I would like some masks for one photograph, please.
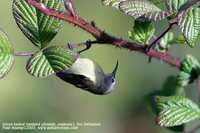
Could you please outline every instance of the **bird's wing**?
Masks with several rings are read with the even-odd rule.
[[[61,79],[69,83],[70,83],[79,88],[82,88],[86,90],[89,88],[94,86],[93,82],[88,78],[82,75],[70,73],[61,72],[56,74],[60,79]]]

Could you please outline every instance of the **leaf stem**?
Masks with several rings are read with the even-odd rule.
[[[127,41],[120,38],[115,37],[105,32],[100,29],[95,25],[89,22],[88,22],[80,17],[74,17],[65,13],[66,12],[59,12],[52,9],[50,9],[43,4],[41,3],[39,3],[35,0],[26,0],[28,3],[44,13],[45,14],[65,21],[76,26],[89,33],[100,43],[103,44],[111,45],[122,48],[128,49],[132,51],[136,51],[144,54],[150,57],[151,57],[155,58],[159,60],[161,59],[165,62],[172,66],[177,67],[175,68],[180,68],[182,63],[180,59],[169,54],[164,54],[155,50],[151,49],[148,52],[146,51],[148,47],[143,45],[132,42]],[[170,26],[170,28],[169,31],[171,28]]]
[[[88,40],[88,41],[77,44],[68,44],[67,48],[68,46],[68,48],[74,50],[72,49],[78,48],[84,46],[95,44],[100,43],[100,42],[96,40],[94,41]]]
[[[31,53],[15,53],[15,56],[32,56],[37,52],[33,52]]]

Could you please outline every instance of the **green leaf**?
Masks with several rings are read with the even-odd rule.
[[[184,36],[183,35],[182,33],[181,35],[177,36],[177,37],[172,39],[169,43],[172,44],[185,44],[186,42],[186,40]]]
[[[183,11],[183,10],[187,10],[189,8],[193,6],[195,7],[194,4],[195,6],[198,2],[195,0],[166,0],[167,9],[170,10],[171,10],[177,13]]]
[[[123,0],[102,0],[102,4],[106,6],[109,6],[114,7],[118,9],[119,9],[119,4],[121,1],[125,1]]]
[[[144,1],[134,0],[132,1],[124,1],[120,2],[119,6],[120,10],[126,14],[131,16],[135,19],[138,19],[146,21],[155,21],[163,19],[173,14],[172,13],[171,11],[163,11],[153,4],[147,1]]]
[[[164,52],[166,52],[170,47],[170,41],[174,40],[173,39],[173,32],[168,32],[163,38],[162,37],[158,43],[159,44],[155,46],[157,47],[155,47],[157,51]]]
[[[14,61],[14,51],[13,46],[11,42],[7,36],[3,31],[3,30],[0,29],[0,78],[3,78],[8,73],[12,66]]]
[[[183,44],[187,43],[185,38],[182,33],[181,35],[180,35],[174,38],[174,36],[173,32],[168,32],[164,37],[160,39],[160,40],[156,46],[155,48],[157,51],[165,53],[170,47],[171,45],[178,44]]]
[[[198,60],[194,57],[190,55],[187,55],[185,59],[184,59],[182,63],[181,70],[179,73],[177,77],[178,82],[181,86],[185,86],[189,83],[193,83],[198,77],[200,74],[200,64]]]
[[[183,87],[178,84],[176,77],[172,76],[168,77],[164,84],[165,85],[163,85],[161,90],[156,90],[150,93],[146,96],[145,95],[146,102],[151,111],[155,112],[153,113],[157,115],[159,113],[159,109],[157,107],[155,103],[155,101],[154,97],[159,95],[160,96],[169,96],[178,95],[183,96],[185,95],[185,91]]]
[[[166,0],[167,9],[173,11],[178,11],[182,6],[188,2],[188,0]]]
[[[183,96],[185,95],[185,91],[183,87],[178,84],[176,77],[172,76],[171,76],[169,77],[168,77],[163,86],[161,90],[157,90],[149,94],[145,97],[146,104],[148,108],[152,113],[153,111],[153,114],[158,115],[159,113],[159,109],[157,107],[155,99],[155,96],[169,96],[178,95]],[[181,132],[184,130],[184,123],[183,125],[172,127],[171,127],[166,128],[172,131]]]
[[[125,0],[101,0],[103,5],[108,6],[114,7],[118,9],[119,9],[119,3],[123,1],[127,1]],[[159,4],[165,1],[163,0],[147,0],[150,2],[154,4]]]
[[[192,78],[190,74],[182,71],[180,72],[179,73],[177,77],[178,82],[181,86],[185,86],[189,84],[189,83],[193,83],[194,82],[194,78]]]
[[[51,75],[55,74],[55,73],[63,71],[67,69],[74,63],[77,58],[78,55],[72,51],[67,49],[66,47],[62,47],[54,46],[46,49],[37,53],[29,59],[28,63],[27,64],[27,70],[29,74],[34,76],[37,77],[44,78]]]
[[[198,60],[199,59],[197,59],[193,56],[191,55],[187,55],[185,59],[183,60],[181,70],[187,73],[191,73],[193,70],[194,69],[198,75],[200,72],[200,64]]]
[[[61,21],[43,14],[42,12],[38,10],[34,7],[29,5],[25,0],[14,0],[12,8],[13,8],[13,14],[15,19],[18,26],[27,38],[36,46],[41,49],[48,45],[49,42],[55,37],[59,30],[61,25]],[[38,0],[38,2],[48,6],[50,8],[52,8],[58,11],[64,10],[63,9],[62,1],[60,0]]]
[[[150,24],[152,23],[147,22],[135,21],[135,26],[134,24],[133,30],[128,32],[130,38],[135,41],[143,44],[147,44],[152,37],[155,31],[155,28]]]
[[[189,46],[194,47],[196,43],[198,36],[198,35],[200,28],[200,9],[198,8],[190,8],[178,14],[178,25],[181,30],[181,31],[183,34],[189,45]]]
[[[156,104],[160,111],[156,121],[159,126],[169,127],[176,126],[189,122],[193,120],[198,119],[200,118],[200,109],[197,104],[190,100],[185,97],[181,96],[173,96],[167,97],[161,96],[157,96],[156,98],[155,96]]]
[[[165,1],[163,0],[147,0],[150,1],[151,3],[158,4],[163,3]]]

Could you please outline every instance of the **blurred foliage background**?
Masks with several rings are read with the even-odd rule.
[[[101,127],[82,127],[78,130],[72,130],[66,131],[62,130],[56,131],[53,130],[41,131],[47,133],[65,132],[82,133],[168,133],[172,132],[164,128],[160,128],[154,123],[155,116],[146,108],[144,97],[153,91],[161,89],[168,76],[176,76],[178,71],[177,69],[153,59],[152,63],[148,64],[148,57],[138,53],[105,45],[95,45],[89,50],[83,53],[83,55],[96,61],[101,65],[106,73],[111,72],[118,58],[119,62],[119,69],[117,75],[117,82],[115,90],[111,94],[104,96],[97,96],[82,90],[62,81],[55,76],[44,79],[35,78],[28,75],[25,68],[28,57],[16,57],[14,67],[5,78],[0,80],[0,123],[7,122],[101,122]],[[134,22],[132,18],[121,13],[113,8],[105,7],[102,5],[100,0],[74,0],[74,3],[80,16],[90,21],[94,20],[99,27],[107,32],[116,36],[128,39],[127,31],[131,30]],[[9,36],[14,46],[16,52],[29,52],[37,50],[22,33],[15,23],[12,14],[12,0],[0,0],[0,26]],[[59,33],[49,45],[65,45],[68,43],[79,43],[93,38],[87,33],[68,24],[64,23]],[[176,45],[171,48],[170,52],[179,57],[184,58],[186,54],[191,54],[199,58],[200,56],[198,44],[193,49],[186,45]],[[197,102],[198,100],[196,85],[195,84],[188,86],[185,90],[188,97]],[[157,34],[161,33],[167,26],[165,21],[155,22]],[[197,121],[187,125],[186,129],[189,130],[199,123]],[[21,131],[4,131],[0,128],[0,132],[16,133]],[[38,132],[40,131],[22,131],[28,133],[31,132]]]

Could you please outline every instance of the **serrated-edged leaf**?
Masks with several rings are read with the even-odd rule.
[[[147,0],[155,4],[159,4],[165,1],[163,0]]]
[[[194,57],[190,55],[187,55],[185,59],[184,59],[182,63],[181,70],[178,75],[177,78],[178,82],[181,86],[185,86],[189,83],[193,83],[198,77],[200,73],[200,64],[198,60]]]
[[[188,2],[188,0],[166,0],[167,8],[169,10],[174,11],[178,11],[182,6]]]
[[[156,104],[155,99],[154,97],[159,95],[160,97],[160,95],[165,96],[163,95],[162,95],[162,91],[157,91],[159,90],[155,91],[151,93],[146,96],[145,95],[145,100],[147,108],[147,110],[148,108],[150,112],[154,114],[152,115],[158,115],[159,113],[159,109],[158,109]],[[169,127],[166,129],[173,131],[180,132],[184,131],[184,129],[185,125],[184,124],[177,126]]]
[[[135,41],[143,44],[147,44],[148,42],[152,37],[155,31],[155,28],[150,24],[152,23],[148,22],[135,21],[135,24],[132,31],[128,31],[130,32],[128,33],[130,38]]]
[[[194,47],[194,46],[196,43],[198,36],[198,35],[200,28],[200,9],[198,8],[190,8],[178,14],[178,25],[181,30],[181,31],[186,39],[189,45],[189,46]]]
[[[155,99],[155,96],[171,96],[178,95],[183,96],[185,95],[185,91],[184,88],[177,83],[177,80],[175,76],[171,76],[169,77],[168,77],[163,86],[161,90],[157,90],[152,92],[153,93],[150,93],[146,96],[145,97],[146,104],[149,110],[155,114],[156,115],[160,114],[159,113],[159,109],[157,107]],[[183,125],[172,127],[166,128],[172,131],[180,132],[184,130],[184,123]]]
[[[189,85],[187,84],[194,81],[194,80],[189,73],[187,73],[183,71],[179,72],[179,73],[177,77],[177,80],[179,84],[179,85],[184,86]]]
[[[11,42],[7,36],[3,31],[3,30],[0,29],[0,78],[2,78],[8,73],[12,66],[14,61],[14,51],[13,46]]]
[[[102,0],[102,4],[106,6],[109,6],[114,7],[118,9],[119,9],[119,3],[123,1],[126,1],[124,0]]]
[[[172,44],[185,44],[186,42],[186,40],[184,36],[182,35],[184,34],[180,34],[180,35],[172,39],[169,43]]]
[[[185,97],[181,96],[171,96],[167,97],[161,96],[157,96],[156,98],[155,96],[156,104],[160,111],[156,121],[159,126],[169,127],[176,126],[189,122],[193,120],[198,119],[200,118],[200,109],[196,103]]]
[[[185,95],[184,88],[178,84],[177,79],[175,76],[170,76],[170,78],[169,76],[163,85],[161,90],[156,90],[150,93],[146,96],[145,97],[147,105],[151,107],[149,108],[157,115],[159,113],[159,109],[157,107],[155,103],[155,98],[153,97],[158,96],[171,96],[178,95],[183,96]]]
[[[194,68],[196,72],[196,73],[200,73],[200,64],[198,60],[198,59],[191,55],[187,55],[185,59],[183,60],[181,70],[187,73],[191,73]]]
[[[169,17],[174,14],[172,13],[174,12],[168,11],[162,11],[158,12],[150,12],[139,18],[141,19],[151,21],[156,21],[164,19]]]
[[[147,1],[144,1],[134,0],[132,1],[124,1],[120,2],[119,6],[120,10],[126,14],[131,16],[135,19],[138,19],[148,21],[155,21],[163,19],[173,14],[172,13],[171,11],[163,11],[155,5],[154,4]]]
[[[18,26],[27,38],[36,46],[41,49],[48,45],[49,42],[55,37],[59,30],[62,22],[61,21],[54,18],[46,15],[34,7],[27,4],[26,0],[14,0],[12,8],[13,8],[13,14],[15,19]],[[38,2],[42,3],[52,9],[59,11],[63,10],[63,5],[61,0],[38,0]]]
[[[29,59],[28,63],[27,64],[27,69],[28,73],[36,77],[44,78],[53,74],[63,71],[67,69],[74,63],[77,58],[78,55],[72,51],[64,47],[53,46],[46,49],[37,53]]]

